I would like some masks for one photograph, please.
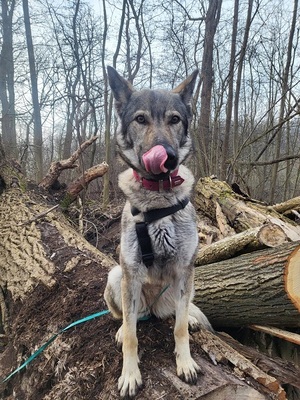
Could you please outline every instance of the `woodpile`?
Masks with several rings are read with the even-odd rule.
[[[222,326],[269,325],[283,327],[300,327],[300,226],[285,215],[296,215],[300,207],[300,197],[275,206],[268,206],[236,193],[225,183],[212,178],[204,178],[199,181],[196,187],[195,203],[199,214],[204,219],[209,220],[213,227],[210,232],[206,221],[206,229],[204,234],[200,233],[202,244],[196,260],[195,282],[196,290],[196,302],[209,317],[215,326]],[[198,226],[201,232],[201,217]]]

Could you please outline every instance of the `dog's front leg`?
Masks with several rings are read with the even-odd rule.
[[[123,398],[127,397],[132,398],[135,396],[138,390],[142,385],[142,380],[140,371],[138,365],[139,360],[138,357],[138,342],[136,333],[137,317],[141,293],[141,283],[136,280],[132,275],[123,274],[121,286],[123,315],[123,325],[122,329],[123,333],[123,366],[121,375],[118,382],[118,388],[120,392],[120,396]]]
[[[175,288],[175,316],[176,318],[174,331],[175,343],[175,352],[177,368],[177,375],[184,381],[191,384],[195,384],[197,380],[197,373],[201,372],[200,368],[191,356],[190,351],[188,326],[189,316],[189,305],[191,300],[191,296],[193,281],[193,272],[190,277],[182,276],[177,280]]]

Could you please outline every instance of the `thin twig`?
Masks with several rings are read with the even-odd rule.
[[[50,208],[50,209],[43,212],[39,214],[33,218],[24,222],[21,223],[17,225],[19,226],[23,226],[31,223],[43,217],[52,211],[58,208],[59,206],[59,204],[58,204],[54,206]]]

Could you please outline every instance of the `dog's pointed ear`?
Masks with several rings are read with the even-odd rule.
[[[199,70],[197,69],[191,74],[180,84],[175,88],[171,91],[174,93],[178,93],[181,97],[185,104],[189,104],[191,100],[196,81],[198,74],[199,74]]]
[[[132,94],[134,90],[131,84],[124,78],[111,66],[107,66],[107,71],[110,87],[112,91],[113,95],[115,99],[115,106],[117,111],[119,115],[121,115],[125,104],[127,103]]]

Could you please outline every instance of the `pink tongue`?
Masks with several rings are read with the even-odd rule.
[[[165,149],[162,145],[156,145],[146,152],[142,157],[146,170],[154,174],[166,173],[168,170],[164,165],[168,157],[168,156]]]

